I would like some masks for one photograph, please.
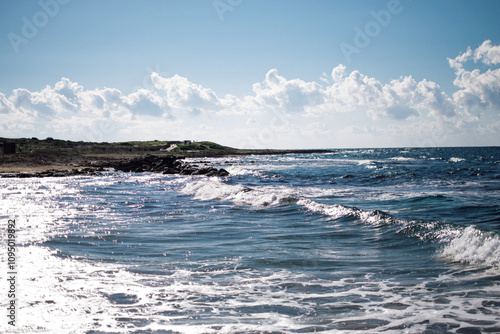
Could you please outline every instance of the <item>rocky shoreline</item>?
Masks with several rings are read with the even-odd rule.
[[[60,177],[86,175],[98,175],[103,172],[112,170],[126,172],[133,172],[137,173],[146,172],[150,172],[168,174],[193,175],[220,176],[226,176],[230,174],[224,169],[219,169],[208,166],[199,167],[182,161],[185,157],[181,156],[160,156],[147,154],[149,155],[135,157],[131,159],[114,161],[94,161],[89,163],[88,166],[82,168],[54,169],[48,169],[40,171],[26,172],[6,172],[0,173],[0,178],[21,178]]]
[[[160,172],[164,174],[198,175],[217,176],[226,176],[230,174],[224,169],[218,169],[206,166],[200,168],[180,160],[184,159],[184,157],[176,156],[165,156],[145,155],[147,156],[134,158],[129,161],[113,166],[115,170],[126,172]]]
[[[0,138],[0,163],[0,178],[24,178],[57,177],[87,175],[98,175],[104,172],[114,171],[131,172],[149,172],[169,174],[218,176],[226,176],[230,174],[225,170],[212,167],[206,162],[199,166],[185,162],[184,158],[201,158],[239,156],[329,153],[335,152],[331,150],[299,149],[286,150],[280,149],[237,149],[206,141],[197,142],[187,141],[166,141],[120,142],[114,143],[78,142],[49,138],[42,140],[35,138]],[[11,146],[16,149],[11,151],[5,150]]]

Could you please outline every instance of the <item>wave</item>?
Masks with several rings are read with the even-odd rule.
[[[228,201],[236,205],[245,205],[257,207],[263,207],[294,203],[305,208],[311,212],[315,212],[330,216],[334,219],[345,218],[353,218],[370,225],[379,226],[397,223],[401,221],[380,210],[365,210],[339,204],[324,204],[308,198],[309,195],[314,197],[338,195],[338,191],[308,187],[301,189],[294,190],[285,186],[266,186],[251,188],[240,185],[236,185],[226,184],[218,178],[210,178],[189,183],[180,191],[185,194],[193,195],[195,199],[204,201],[211,200],[215,200]]]
[[[307,199],[301,199],[296,203],[313,212],[318,212],[329,216],[334,219],[345,218],[350,218],[350,217],[358,219],[362,222],[370,225],[379,226],[396,223],[398,220],[383,212],[378,210],[362,210],[355,207],[350,207],[338,204],[331,205],[327,204],[319,203],[313,200]]]
[[[500,239],[498,235],[491,232],[485,232],[480,230],[474,226],[468,226],[459,232],[459,235],[451,240],[442,250],[442,255],[451,259],[457,262],[478,265],[484,265],[500,267]]]
[[[413,161],[417,160],[415,158],[405,157],[391,157],[393,158],[389,158],[389,160],[398,161]]]
[[[285,186],[264,186],[251,188],[238,184],[234,185],[226,183],[219,178],[208,178],[187,183],[181,191],[183,194],[193,195],[195,199],[204,201],[211,200],[228,201],[236,205],[263,207],[274,206],[293,203],[309,211],[326,215],[334,219],[351,218],[375,227],[390,226],[395,226],[395,232],[406,237],[418,238],[426,242],[435,242],[442,245],[440,255],[453,261],[465,264],[494,266],[500,268],[500,236],[492,232],[484,232],[473,226],[466,227],[444,222],[407,221],[395,218],[389,214],[379,210],[368,210],[346,205],[321,203],[308,197],[320,194],[327,194],[328,190],[311,187],[295,190]]]
[[[234,185],[226,184],[218,178],[209,178],[205,180],[195,181],[187,184],[181,191],[183,193],[193,195],[195,199],[202,200],[216,200],[229,201],[237,205],[245,205],[263,207],[277,205],[283,202],[287,199],[294,199],[293,193],[289,188],[283,187],[261,187],[258,189],[247,188],[242,185]]]

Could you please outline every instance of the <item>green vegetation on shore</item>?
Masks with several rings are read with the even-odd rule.
[[[258,154],[314,153],[315,152],[325,152],[325,150],[284,150],[262,149],[238,149],[222,145],[208,141],[195,142],[191,141],[162,141],[158,140],[148,141],[133,141],[109,143],[107,142],[94,142],[74,141],[55,139],[49,137],[45,139],[31,138],[4,138],[0,137],[0,144],[9,142],[16,144],[16,152],[27,155],[31,154],[49,156],[73,156],[94,155],[125,154],[142,155],[146,154],[165,155],[180,155],[190,157],[201,157]]]
[[[95,142],[73,141],[48,138],[41,140],[37,138],[4,138],[0,137],[0,143],[16,143],[16,153],[43,153],[47,155],[81,155],[116,154],[135,154],[190,155],[199,152],[211,154],[230,154],[239,150],[207,141],[200,142],[182,141],[161,141],[157,140],[151,141],[134,141],[110,143],[106,142]]]
[[[102,142],[90,142],[62,140],[50,138],[40,140],[36,138],[0,138],[0,146],[5,143],[16,144],[16,154],[4,154],[3,147],[0,147],[0,177],[28,177],[78,175],[85,173],[90,174],[98,172],[98,168],[113,168],[144,158],[152,159],[149,155],[161,159],[171,156],[176,160],[185,157],[196,157],[201,158],[244,155],[271,155],[295,153],[307,154],[312,153],[333,152],[328,150],[301,150],[237,149],[206,141],[197,142],[187,141],[133,141],[112,143]],[[5,145],[8,151],[11,145]]]

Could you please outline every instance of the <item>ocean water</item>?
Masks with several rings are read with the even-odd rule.
[[[500,148],[409,148],[405,149],[363,149],[339,150],[324,154],[234,157],[191,161],[200,165],[204,163],[226,168],[232,175],[222,178],[213,177],[109,172],[100,176],[29,179],[0,179],[1,277],[1,310],[0,331],[7,333],[448,333],[500,333]],[[15,328],[7,323],[7,219],[16,219],[17,311]]]

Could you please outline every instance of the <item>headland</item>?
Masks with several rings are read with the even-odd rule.
[[[109,143],[105,142],[88,142],[63,140],[48,138],[42,140],[35,138],[0,138],[0,177],[50,177],[80,175],[92,175],[111,170],[141,172],[145,171],[160,172],[167,174],[197,174],[225,176],[228,171],[215,171],[212,167],[206,166],[200,167],[190,165],[182,160],[188,157],[208,158],[213,157],[224,157],[250,155],[306,154],[332,152],[331,150],[320,150],[242,149],[234,148],[207,141],[196,142],[190,141],[136,141]],[[4,147],[15,145],[15,152],[10,153],[4,153]]]

